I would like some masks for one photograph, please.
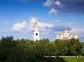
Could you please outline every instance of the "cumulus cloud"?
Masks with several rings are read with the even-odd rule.
[[[49,14],[57,14],[57,10],[55,8],[51,8],[49,12]]]
[[[55,7],[55,6],[60,7],[61,5],[61,4],[60,0],[47,0],[47,1],[43,3],[43,6],[47,7],[51,7],[50,8],[49,14],[56,14],[57,12],[56,8]]]
[[[49,0],[48,0],[42,4],[46,7],[47,7],[51,6],[53,3],[53,1]]]
[[[13,24],[12,29],[14,31],[20,32],[23,31],[33,31],[34,22],[37,20],[38,22],[38,27],[39,25],[40,30],[44,31],[48,30],[45,28],[49,28],[54,27],[54,25],[50,23],[45,23],[38,21],[38,19],[37,19],[34,17],[29,20],[31,21],[24,21]]]
[[[59,22],[58,24],[58,22],[54,23],[45,23],[40,21],[39,22],[37,18],[33,17],[29,20],[31,21],[26,21],[28,20],[20,22],[13,24],[12,29],[14,31],[20,32],[25,31],[29,32],[27,31],[33,31],[34,22],[37,20],[38,22],[38,24],[40,31],[46,31],[47,32],[48,31],[53,32],[57,31],[61,31],[65,29],[65,24],[63,22]],[[70,24],[67,24],[66,29],[71,30],[73,29],[68,25]],[[57,24],[56,25],[56,23],[57,23]]]
[[[70,31],[76,33],[80,35],[80,34],[84,34],[84,32],[83,28],[74,28]]]
[[[13,24],[12,30],[15,31],[23,31],[26,26],[26,22],[24,21],[22,22]]]
[[[46,0],[43,4],[43,6],[48,7],[50,7],[54,5],[60,6],[61,4],[62,3],[58,0]]]
[[[62,3],[58,0],[59,1],[55,1],[55,4],[58,6],[62,5],[60,4]]]
[[[43,6],[48,7],[51,9],[52,8],[59,9],[59,11],[57,12],[63,13],[67,13],[71,12],[74,13],[72,12],[76,13],[80,13],[83,14],[84,12],[84,0],[46,0],[43,4]]]

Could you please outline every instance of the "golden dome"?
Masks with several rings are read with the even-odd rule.
[[[68,33],[68,30],[66,29],[65,28],[63,33]]]

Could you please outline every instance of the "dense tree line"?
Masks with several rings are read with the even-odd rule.
[[[73,38],[69,40],[55,40],[54,42],[50,42],[49,39],[44,39],[39,41],[35,41],[26,39],[21,39],[13,40],[15,39],[11,36],[9,37],[2,37],[2,39],[0,39],[0,62],[47,62],[51,61],[44,57],[47,56],[79,56],[84,55],[84,42],[80,42],[80,41],[79,39],[75,39]],[[61,59],[63,58],[58,58]],[[63,62],[63,60],[61,61]]]

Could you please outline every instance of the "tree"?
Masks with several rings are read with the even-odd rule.
[[[2,61],[7,60],[8,56],[9,54],[10,56],[10,50],[17,45],[16,44],[16,43],[12,36],[8,37],[9,36],[5,37],[1,37],[3,38],[0,40],[0,60]]]
[[[81,42],[81,48],[82,46],[81,51],[81,55],[84,56],[84,42]]]
[[[76,39],[72,38],[69,42],[68,48],[69,47],[68,55],[76,55],[74,56],[79,55],[80,55],[81,51],[81,45],[79,39]]]
[[[59,56],[59,55],[63,55],[61,56],[66,55],[67,55],[68,47],[68,40],[56,40],[55,42],[55,46],[56,50],[55,54]]]

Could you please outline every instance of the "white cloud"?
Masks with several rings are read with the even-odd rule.
[[[42,4],[46,7],[48,7],[52,5],[53,1],[49,0],[48,0]]]
[[[38,23],[38,27],[39,25],[40,30],[45,31],[47,31],[46,27],[49,28],[54,27],[54,25],[50,23],[44,23],[39,21],[38,20],[39,19],[37,19],[34,17],[33,18],[32,17],[30,21],[25,21],[13,24],[12,29],[14,31],[20,32],[21,31],[33,31],[33,27],[34,23],[36,20],[39,22]]]
[[[46,0],[43,4],[43,6],[51,8],[50,9],[49,14],[56,14],[58,11],[57,12],[56,7],[60,7],[62,5],[60,1],[61,0]]]
[[[62,5],[60,4],[62,3],[58,0],[59,1],[55,1],[55,4],[58,6]]]
[[[84,33],[84,32],[83,28],[73,28],[71,31],[71,32],[79,34]]]
[[[57,14],[57,10],[55,8],[51,8],[49,12],[49,14]]]
[[[60,6],[61,4],[62,3],[58,0],[48,0],[42,4],[44,5],[42,6],[49,7],[53,5],[55,5]]]
[[[22,22],[13,24],[12,30],[15,31],[23,31],[26,26],[26,22],[24,21]]]

